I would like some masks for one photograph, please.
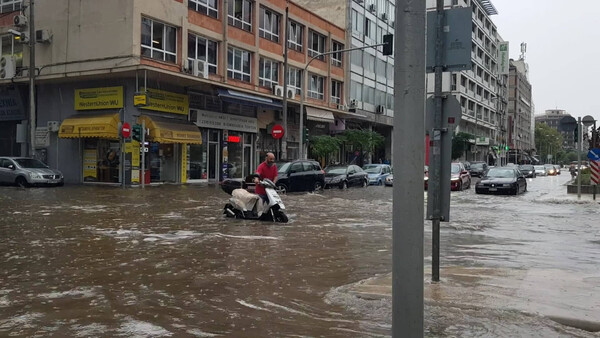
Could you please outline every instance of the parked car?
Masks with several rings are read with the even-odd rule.
[[[343,189],[353,186],[361,186],[366,187],[368,184],[368,174],[363,169],[356,165],[331,165],[333,166],[328,166],[324,169],[325,173],[325,188],[336,187]]]
[[[49,168],[46,164],[36,159],[24,157],[0,157],[0,183],[9,184],[14,184],[25,187],[43,185],[49,185],[60,186],[64,185],[64,178],[61,172],[57,170]]]
[[[527,182],[523,174],[515,167],[497,167],[489,170],[486,174],[476,185],[475,189],[477,194],[511,194],[516,195],[527,190]]]
[[[519,169],[523,174],[526,178],[536,178],[536,172],[534,166],[529,164],[524,164],[526,165],[521,165],[520,164]]]
[[[451,190],[456,191],[460,191],[470,188],[471,184],[471,176],[462,163],[457,162],[451,164]]]
[[[367,164],[361,168],[368,174],[369,184],[379,185],[383,185],[386,178],[390,175],[392,171],[390,165],[384,164]]]
[[[385,178],[385,179],[384,183],[386,187],[388,187],[386,186],[392,187],[393,185],[394,176],[393,173],[389,175]]]
[[[534,168],[536,176],[545,176],[549,175],[547,173],[546,167],[545,169],[544,165],[534,165]]]
[[[555,166],[551,164],[545,164],[544,166],[546,170],[548,176],[553,176],[557,175],[557,172]]]
[[[428,172],[429,174],[428,166],[424,166],[424,190],[427,190],[428,188]]]
[[[277,163],[278,173],[278,178],[276,184],[280,193],[303,191],[315,191],[322,190],[325,185],[325,173],[318,162],[314,160],[295,160],[293,161]]]
[[[474,177],[482,177],[488,169],[488,166],[486,162],[480,162],[471,162],[469,171],[471,176]]]

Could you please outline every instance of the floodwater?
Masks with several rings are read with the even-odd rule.
[[[291,221],[286,225],[224,218],[221,210],[229,197],[218,186],[196,185],[161,185],[143,189],[93,186],[67,186],[60,188],[34,188],[0,187],[0,336],[149,337],[181,336],[202,337],[374,337],[391,335],[391,298],[369,299],[358,297],[352,288],[391,272],[391,238],[392,188],[380,187],[334,189],[315,194],[289,194],[283,197]],[[442,282],[430,284],[430,223],[425,221],[425,335],[430,336],[594,336],[590,332],[556,323],[550,316],[600,322],[600,229],[600,205],[587,196],[581,199],[566,194],[567,175],[530,179],[528,193],[518,196],[479,196],[471,190],[452,193],[451,222],[442,224],[441,246]]]

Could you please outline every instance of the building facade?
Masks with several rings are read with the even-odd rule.
[[[523,58],[516,61],[511,59],[510,64],[509,87],[508,124],[508,138],[511,150],[510,159],[517,161],[514,163],[530,162],[535,150],[532,125],[533,117],[532,88],[528,78],[528,67]]]
[[[558,131],[563,137],[563,148],[575,150],[576,146],[573,135],[573,124],[563,119],[566,117],[574,118],[565,110],[557,109],[549,109],[542,115],[535,116],[535,123],[544,123],[549,126]]]
[[[282,97],[288,96],[287,123],[284,127],[288,158],[299,158],[299,118],[305,119],[312,135],[327,134],[340,130],[357,116],[340,109],[346,102],[343,92],[346,88],[346,63],[336,55],[322,57],[305,67],[312,55],[343,47],[346,40],[345,30],[291,2],[283,0],[148,0],[85,2],[74,4],[67,0],[35,3],[35,26],[40,35],[35,45],[36,61],[36,156],[64,172],[66,183],[97,182],[113,183],[164,182],[181,183],[218,181],[226,177],[240,178],[254,171],[266,152],[283,153],[282,142],[270,133],[274,125],[283,123]],[[22,1],[9,1],[12,6],[3,5],[2,9],[6,14],[0,20],[3,54],[15,60],[14,75],[0,81],[5,97],[17,97],[13,114],[0,115],[0,130],[7,131],[0,142],[0,153],[12,155],[27,155],[27,137],[21,137],[28,121],[28,70],[29,46],[16,43],[9,29],[26,31],[27,27],[14,27],[14,16],[29,15],[27,10],[22,12]],[[148,128],[145,146],[121,138],[121,123],[143,124]],[[283,93],[283,54],[286,41],[288,48],[288,93]],[[305,95],[306,114],[299,114],[300,93]],[[144,156],[145,174],[140,172]],[[290,31],[285,38],[285,22]]]

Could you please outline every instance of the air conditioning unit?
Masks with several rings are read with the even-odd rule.
[[[5,55],[7,56],[2,56],[0,59],[0,79],[8,79],[13,78],[16,74],[16,60],[14,56],[10,55]]]
[[[337,109],[344,111],[345,111],[349,108],[346,105],[342,104],[337,104]]]
[[[370,4],[368,8],[369,11],[373,13],[374,12],[376,11],[376,7],[375,4]]]
[[[349,108],[356,108],[357,106],[357,100],[355,99],[351,99],[349,102]]]
[[[36,34],[35,39],[36,37],[36,42],[47,43],[51,43],[52,41],[52,34],[49,30],[43,29],[41,30],[36,30]]]
[[[385,106],[381,105],[378,105],[376,108],[376,113],[379,114],[383,114],[385,111]]]
[[[274,86],[273,87],[273,93],[274,95],[279,97],[283,97],[283,86],[276,85]]]
[[[27,26],[28,22],[28,20],[26,16],[22,15],[17,15],[13,18],[13,22],[16,27],[23,27]]]
[[[47,127],[50,132],[57,132],[59,129],[59,121],[47,121]]]
[[[381,16],[381,20],[383,21],[387,21],[388,18],[386,13],[382,13]]]
[[[202,60],[193,60],[192,63],[192,74],[195,76],[199,77],[208,78],[208,63]]]
[[[295,89],[291,88],[287,88],[286,95],[288,99],[296,99]]]

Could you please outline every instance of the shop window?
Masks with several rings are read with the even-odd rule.
[[[115,183],[119,183],[120,153],[120,146],[118,141],[114,141],[95,139],[84,139],[83,168],[83,178],[84,182],[94,182]]]
[[[177,44],[176,32],[176,28],[163,23],[146,18],[142,18],[141,49],[142,56],[148,57],[162,61],[165,61],[175,63],[177,58],[176,48]]]
[[[198,12],[214,18],[218,18],[218,4],[217,0],[188,0],[188,7]]]

